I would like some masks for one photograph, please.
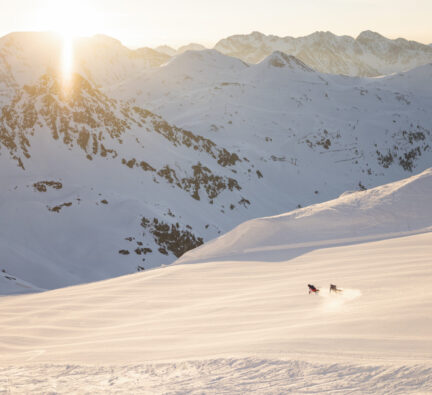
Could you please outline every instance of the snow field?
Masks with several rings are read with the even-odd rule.
[[[254,358],[241,358],[211,359],[166,363],[141,364],[119,366],[54,365],[22,366],[9,369],[0,368],[0,392],[11,393],[26,393],[24,392],[55,394],[59,393],[78,394],[125,394],[129,393],[152,394],[226,394],[241,393],[274,394],[317,394],[321,393],[338,394],[427,394],[432,391],[431,379],[432,369],[421,365],[405,366],[381,365],[356,365],[336,363],[312,363],[294,360],[277,360]]]
[[[120,393],[128,391],[146,393],[338,393],[426,393],[432,390],[432,317],[431,265],[432,237],[430,233],[347,246],[319,249],[286,261],[282,250],[279,261],[217,262],[192,265],[177,265],[96,283],[66,288],[37,294],[0,298],[0,343],[2,390],[13,392],[37,392],[80,393],[84,389],[90,393]],[[307,282],[322,286],[320,296],[307,295]],[[328,295],[328,285],[331,281],[346,291],[341,295]]]

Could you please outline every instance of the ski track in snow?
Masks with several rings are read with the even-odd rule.
[[[322,311],[327,312],[339,312],[343,311],[348,308],[347,303],[361,296],[361,291],[356,289],[344,289],[341,293],[337,294],[332,294],[325,290],[321,289],[318,295],[319,296],[324,299],[322,307]]]
[[[61,365],[47,364],[5,368],[0,368],[0,393],[40,393],[53,394],[57,393],[80,394],[117,394],[130,393],[153,394],[222,394],[245,393],[274,394],[286,393],[303,394],[424,394],[432,392],[432,368],[419,365],[362,365],[331,363],[312,363],[296,360],[278,360],[254,358],[222,358],[204,360],[117,366],[90,366],[69,364]]]

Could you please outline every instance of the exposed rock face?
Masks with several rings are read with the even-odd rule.
[[[199,201],[211,206],[214,213],[222,210],[227,200],[231,205],[242,199],[241,187],[235,176],[242,162],[239,156],[209,139],[169,123],[159,116],[141,107],[109,97],[79,74],[75,74],[67,90],[56,75],[45,73],[34,83],[12,91],[13,95],[0,112],[0,166],[6,177],[1,180],[3,195],[9,187],[13,196],[28,196],[29,202],[19,204],[26,208],[34,205],[30,219],[38,217],[44,229],[41,234],[48,245],[62,233],[73,243],[79,243],[80,233],[67,228],[71,216],[85,227],[98,227],[104,206],[103,215],[116,235],[108,235],[102,243],[92,242],[94,251],[87,256],[87,265],[94,263],[95,279],[133,271],[138,267],[147,268],[170,262],[187,250],[203,243],[203,238],[220,231],[217,225],[203,227],[209,222],[202,214],[200,221],[189,221],[192,202]],[[124,225],[119,205],[126,204],[127,218],[151,217],[153,224],[149,232],[143,234],[139,223]],[[127,262],[111,272],[97,262],[103,256],[105,262],[119,260],[119,252]],[[140,240],[134,250],[137,254],[129,254],[124,241],[131,233]],[[136,194],[149,196],[137,206],[121,202],[134,199]],[[57,286],[83,281],[84,275],[80,279],[56,278]],[[13,221],[23,227],[26,219],[18,217]],[[52,250],[56,256],[62,248],[58,242]],[[11,264],[18,259],[19,254],[16,250],[11,256]],[[56,235],[53,227],[63,230]],[[104,244],[104,252],[96,252]],[[19,193],[19,188],[24,188],[25,194]],[[32,180],[31,184],[25,184],[28,179]]]

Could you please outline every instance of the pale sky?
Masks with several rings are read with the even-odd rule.
[[[70,35],[90,35],[101,33],[117,38],[125,45],[132,48],[165,44],[175,47],[193,42],[201,43],[207,46],[212,46],[220,39],[233,34],[247,34],[254,31],[282,36],[303,36],[318,30],[329,31],[339,35],[345,34],[355,37],[363,30],[374,30],[390,38],[401,37],[426,43],[432,43],[432,0],[180,0],[73,0],[0,0],[0,36],[16,31],[36,31],[59,30]]]

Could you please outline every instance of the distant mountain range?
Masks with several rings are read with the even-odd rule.
[[[335,35],[330,32],[316,32],[308,36],[296,38],[288,37],[268,36],[258,32],[247,35],[237,35],[221,40],[216,44],[215,49],[227,55],[237,57],[249,63],[257,63],[276,50],[295,56],[314,69],[321,72],[354,76],[378,76],[406,70],[432,62],[432,50],[430,46],[400,38],[392,40],[372,31],[364,31],[356,38]]]
[[[364,31],[356,38],[348,36],[338,36],[330,32],[316,32],[304,37],[281,37],[254,32],[250,34],[230,36],[219,41],[213,48],[224,54],[239,58],[248,63],[258,63],[275,51],[280,51],[296,57],[314,69],[326,73],[354,76],[367,76],[371,77],[403,71],[432,62],[432,44],[427,45],[401,38],[391,40],[373,31]],[[203,50],[204,46],[197,44],[182,47],[177,50],[166,46],[155,49],[171,56],[179,55],[187,50]]]
[[[176,50],[171,47],[167,46],[160,46],[154,49],[157,51],[166,54],[170,56],[173,56],[181,54],[189,50],[198,51],[207,49],[207,48],[200,44],[194,43],[190,43],[192,44],[185,45],[180,47]]]
[[[356,76],[379,76],[404,71],[432,62],[432,46],[402,39],[391,40],[373,32],[365,31],[355,39],[348,36],[337,36],[329,32],[316,32],[308,36],[296,38],[288,37],[267,36],[257,32],[247,35],[232,36],[219,41],[214,48],[225,55],[239,58],[248,63],[258,63],[275,51],[279,51],[296,57],[314,70],[326,73]],[[132,50],[122,45],[120,41],[103,35],[97,35],[89,38],[81,38],[75,41],[75,70],[94,82],[99,87],[114,86],[137,76],[144,70],[161,66],[166,63],[173,57],[190,50],[200,51],[205,49],[201,44],[184,45],[177,50],[163,45],[155,49],[143,48]],[[0,94],[13,87],[36,82],[40,75],[46,71],[55,72],[59,69],[59,55],[62,44],[60,38],[50,33],[12,33],[0,39]]]
[[[249,63],[213,50],[187,51],[172,58],[151,49],[129,50],[116,40],[103,36],[79,40],[76,45],[75,71],[70,91],[63,90],[59,70],[61,43],[55,36],[43,33],[14,33],[0,39],[0,244],[3,259],[0,268],[23,284],[46,289],[105,278],[147,269],[172,262],[186,251],[216,237],[248,219],[277,214],[333,198],[348,190],[361,190],[397,180],[430,167],[432,162],[432,63],[380,78],[351,77],[318,72],[305,61],[281,51],[274,51],[258,64]]]

